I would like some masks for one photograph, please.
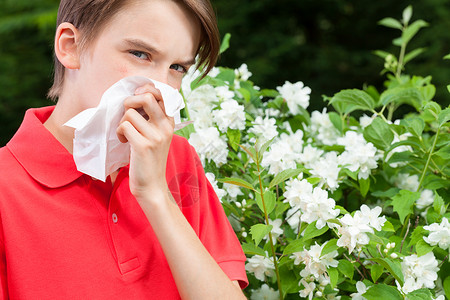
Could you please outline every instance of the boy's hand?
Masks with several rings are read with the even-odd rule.
[[[170,145],[174,130],[174,119],[165,114],[164,103],[160,92],[151,82],[137,89],[134,96],[130,96],[124,101],[125,113],[117,130],[118,137],[121,142],[129,142],[131,150],[130,159],[130,190],[137,200],[143,199],[145,195],[155,195],[162,192],[167,193],[168,189],[165,175],[167,158]]]

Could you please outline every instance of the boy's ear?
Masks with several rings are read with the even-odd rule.
[[[80,38],[80,34],[76,27],[70,23],[64,22],[59,25],[56,31],[54,47],[56,56],[63,66],[69,69],[79,69],[80,65],[80,48],[79,44]]]

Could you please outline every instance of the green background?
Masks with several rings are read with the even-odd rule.
[[[450,102],[446,86],[450,83],[450,61],[441,59],[450,52],[450,0],[382,0],[378,1],[358,0],[212,0],[218,17],[221,34],[231,33],[231,47],[221,56],[218,65],[236,68],[246,62],[253,75],[250,79],[262,88],[275,88],[287,81],[293,82],[302,81],[312,89],[310,110],[317,110],[325,106],[321,95],[331,96],[344,88],[361,88],[366,84],[374,85],[380,90],[383,86],[383,77],[379,75],[385,61],[373,55],[372,51],[380,49],[397,53],[397,48],[390,42],[399,35],[398,31],[377,25],[378,20],[387,17],[400,18],[405,6],[412,5],[414,10],[412,21],[422,18],[431,25],[423,30],[410,42],[408,49],[426,47],[427,51],[407,65],[407,73],[424,76],[431,75],[437,88],[435,101],[446,107]],[[58,1],[52,0],[0,0],[0,146],[5,145],[17,129],[27,108],[52,104],[45,96],[52,80],[52,47]]]

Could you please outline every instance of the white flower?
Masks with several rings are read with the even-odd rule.
[[[233,129],[237,129],[241,130],[245,129],[245,117],[244,108],[241,104],[240,106],[237,101],[233,99],[228,99],[221,103],[219,110],[214,110],[212,113],[214,121],[216,122],[218,126],[220,131],[226,132],[228,128]]]
[[[419,185],[419,180],[418,175],[414,175],[410,176],[410,175],[405,173],[402,173],[398,174],[394,181],[394,183],[398,188],[415,192],[418,189]]]
[[[234,92],[229,89],[229,86],[218,86],[220,87],[215,87],[216,94],[218,98],[218,99],[225,100],[229,100],[233,99],[234,95]]]
[[[298,233],[301,215],[301,210],[295,207],[293,208],[292,208],[287,211],[287,215],[288,217],[287,222],[292,229],[293,229],[296,234]]]
[[[243,194],[239,186],[232,184],[225,183],[224,182],[223,187],[229,196],[232,200],[236,200],[237,196],[239,195],[243,195]]]
[[[434,195],[433,191],[428,189],[424,189],[421,193],[420,197],[416,202],[416,207],[419,209],[423,209],[433,204],[434,200]]]
[[[311,174],[315,175],[321,179],[319,186],[321,187],[325,186],[332,191],[336,190],[339,186],[338,177],[340,170],[339,166],[338,159],[336,152],[332,151],[333,152],[328,152],[322,157],[311,163],[309,166],[311,169]]]
[[[304,289],[300,290],[299,293],[300,297],[306,298],[307,296],[309,300],[312,300],[314,295],[314,291],[316,287],[316,284],[313,282],[308,283],[305,279],[301,279],[299,283],[300,286],[304,285]]]
[[[191,83],[201,75],[201,72],[197,69],[195,65],[194,65],[190,67],[188,71],[183,77],[181,87],[182,92],[185,98],[189,98],[188,97],[192,91],[191,88]]]
[[[210,85],[202,85],[190,93],[189,96],[186,96],[187,100],[187,106],[191,119],[194,120],[194,126],[196,130],[212,127],[213,123],[212,118],[212,110],[214,106],[213,103],[218,101],[214,87]]]
[[[272,260],[264,256],[256,255],[252,256],[254,257],[248,258],[247,264],[245,265],[245,269],[250,272],[252,272],[257,279],[261,281],[264,281],[266,276],[270,277],[274,276],[274,270],[275,268]]]
[[[420,257],[414,254],[409,256],[404,257],[401,264],[402,270],[405,280],[405,282],[402,288],[403,292],[408,293],[418,289],[425,288],[429,288],[431,289],[435,287],[435,282],[438,278],[437,273],[439,270],[438,263],[432,251],[426,254]]]
[[[337,137],[339,136],[339,132],[334,126],[330,120],[328,113],[325,107],[322,112],[317,111],[313,111],[311,115],[311,127],[310,125],[311,135],[313,136],[321,143],[325,145],[332,145],[336,144]]]
[[[290,112],[295,115],[300,113],[299,106],[303,107],[305,110],[309,105],[311,89],[303,84],[304,83],[300,81],[293,84],[287,81],[282,87],[277,87],[277,89],[280,93],[281,97],[283,97],[287,103]]]
[[[373,233],[373,230],[371,226],[369,226],[369,221],[360,211],[356,211],[353,217],[349,214],[344,215],[339,221],[341,222],[342,226],[337,226],[340,237],[337,242],[338,247],[346,247],[350,254],[357,247],[368,244],[370,240],[366,233]]]
[[[300,179],[291,179],[286,182],[286,187],[285,191],[283,195],[289,203],[292,208],[297,208],[306,209],[306,206],[303,205],[302,198],[308,197],[312,193],[313,189],[313,185],[309,183],[306,179],[298,180]]]
[[[218,130],[214,127],[208,127],[210,128],[202,129],[198,130],[190,135],[189,142],[196,150],[199,155],[202,161],[203,165],[207,159],[209,161],[213,160],[217,165],[221,165],[226,163],[228,154],[227,143],[221,138]]]
[[[327,220],[335,218],[339,215],[339,209],[335,209],[335,203],[334,199],[328,197],[328,192],[318,187],[315,187],[312,193],[304,198],[300,207],[305,207],[302,210],[301,221],[309,224],[316,221],[316,228],[319,229],[323,228],[326,224]]]
[[[382,208],[378,206],[372,209],[371,209],[366,205],[362,205],[360,208],[361,213],[363,218],[367,218],[368,221],[370,226],[374,228],[375,230],[380,231],[386,220],[385,216],[379,217],[380,213],[382,212]]]
[[[335,250],[322,256],[321,255],[323,249],[326,243],[321,246],[316,243],[316,244],[310,247],[310,250],[306,250],[299,252],[294,253],[291,257],[295,259],[294,264],[298,265],[301,262],[305,264],[305,268],[299,273],[303,277],[307,277],[311,275],[318,279],[319,279],[319,276],[324,275],[329,267],[338,267],[338,261],[334,259],[339,253]]]
[[[245,81],[249,79],[252,75],[252,74],[248,69],[248,68],[247,64],[243,63],[238,69],[235,69],[235,74],[237,78],[243,81]]]
[[[218,197],[220,201],[226,194],[226,192],[218,187],[217,182],[215,179],[215,175],[213,173],[209,172],[204,174],[206,175],[206,177],[212,186]]]
[[[266,284],[264,284],[257,290],[252,290],[252,294],[250,298],[250,300],[278,300],[280,296],[278,291],[276,291],[271,288]]]
[[[286,184],[286,190],[283,195],[292,208],[300,209],[301,213],[300,216],[301,221],[309,224],[317,220],[316,227],[319,229],[323,228],[326,224],[327,220],[337,217],[339,213],[339,209],[335,209],[335,201],[328,197],[328,192],[318,187],[314,188],[307,180],[290,179]]]
[[[276,174],[284,170],[289,169],[296,169],[296,161],[298,161],[300,153],[301,153],[303,132],[299,130],[295,134],[290,134],[282,133],[278,139],[271,145],[269,150],[264,155],[261,164],[264,167],[269,167],[269,174]]]
[[[344,146],[346,150],[340,155],[339,160],[341,165],[349,169],[350,171],[355,172],[359,170],[358,177],[359,178],[367,179],[371,172],[371,170],[377,168],[377,158],[378,160],[377,150],[372,143],[368,142],[364,139],[363,135],[353,131],[347,131],[344,137],[337,138],[337,143]]]
[[[283,229],[281,228],[282,222],[282,220],[280,219],[273,220],[269,219],[269,225],[271,225],[273,226],[271,232],[272,236],[272,240],[273,244],[276,244],[277,238],[284,233]],[[263,238],[266,240],[270,239],[268,234]]]
[[[362,281],[359,281],[356,283],[357,293],[352,293],[350,296],[353,298],[351,299],[360,300],[367,300],[366,298],[362,296],[367,290],[368,289]]]
[[[364,128],[368,126],[372,123],[373,119],[377,116],[375,114],[370,117],[365,114],[364,114],[360,117],[359,122],[362,128]]]
[[[431,232],[430,233],[427,237],[423,237],[424,239],[429,245],[434,246],[438,245],[441,248],[445,250],[450,249],[450,225],[448,220],[445,216],[440,224],[436,223],[431,224],[427,226],[424,226],[424,230],[425,229]]]
[[[270,140],[278,135],[278,133],[275,119],[266,117],[264,119],[260,116],[258,116],[253,123],[253,127],[249,128],[249,133],[253,133],[256,137],[258,140],[258,144],[261,145]],[[251,138],[250,142],[255,142],[255,140]]]
[[[306,168],[311,168],[311,165],[320,158],[324,151],[318,148],[316,148],[311,145],[308,145],[303,148],[303,152],[299,155],[299,158],[300,162],[304,164]]]

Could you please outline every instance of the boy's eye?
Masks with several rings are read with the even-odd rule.
[[[147,60],[145,59],[149,59],[149,56],[145,53],[140,51],[132,50],[133,51],[129,51],[129,53],[135,56],[140,59]]]
[[[176,71],[183,73],[183,74],[187,72],[187,69],[181,65],[177,64],[174,64],[170,66],[170,68]]]

